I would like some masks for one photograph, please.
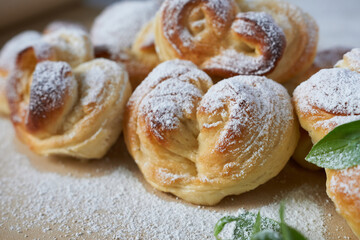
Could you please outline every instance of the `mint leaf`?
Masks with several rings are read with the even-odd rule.
[[[260,223],[260,230],[271,229],[269,230],[279,231],[280,229],[279,223],[271,219],[267,218],[261,218],[257,221],[259,213],[257,214],[252,213],[247,211],[243,213],[236,217],[232,216],[227,216],[220,219],[216,224],[214,228],[214,235],[217,240],[221,240],[218,236],[221,232],[227,223],[236,222],[233,234],[233,240],[249,240],[254,233],[254,227],[259,228],[254,225]]]
[[[222,218],[216,223],[216,224],[214,228],[214,235],[217,240],[220,240],[220,238],[218,238],[218,236],[225,226],[225,225],[234,221],[236,221],[240,218],[231,216],[226,216]]]
[[[259,213],[255,214],[250,212],[245,212],[239,216],[240,220],[236,222],[236,223],[233,235],[234,236],[233,240],[249,240],[254,233],[254,228],[256,228],[257,217]],[[260,231],[267,229],[277,231],[280,229],[279,224],[275,221],[271,219],[267,218],[261,218],[260,225]]]
[[[283,239],[279,233],[271,230],[264,230],[254,235],[251,239],[252,240],[283,240]]]
[[[318,166],[323,168],[334,169],[344,169],[352,167],[360,164],[360,120],[341,125],[337,127],[330,132],[322,139],[316,144],[313,147],[305,159],[310,162]]]
[[[261,219],[260,210],[257,215],[255,223],[253,227],[253,231],[252,235],[254,235],[261,231]]]
[[[284,220],[284,214],[285,208],[282,202],[279,210],[281,222],[278,222],[269,218],[261,217],[260,212],[256,214],[249,212],[242,212],[238,217],[231,216],[227,216],[220,219],[215,226],[214,231],[214,235],[217,240],[220,240],[219,235],[227,223],[235,222],[235,228],[233,233],[232,240],[306,240],[306,238],[299,232],[295,229],[287,225]]]
[[[284,217],[285,207],[283,203],[281,203],[280,210],[279,209],[280,218],[281,222],[280,223],[281,233],[283,237],[283,240],[306,240],[306,238],[299,232],[295,229],[289,226],[285,223]]]

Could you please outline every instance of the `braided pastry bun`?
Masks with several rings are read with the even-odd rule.
[[[19,52],[24,49],[32,45],[37,42],[41,39],[41,34],[35,31],[25,31],[15,36],[6,43],[3,47],[0,52],[0,114],[8,115],[10,110],[9,109],[6,97],[6,88],[7,80],[9,76],[12,72],[14,68],[16,61],[16,57]]]
[[[296,87],[301,83],[305,81],[320,70],[327,68],[332,68],[343,56],[347,52],[352,50],[346,47],[335,47],[318,52],[318,53],[312,65],[303,73],[283,84],[288,91],[291,95]],[[312,170],[319,170],[322,169],[313,164],[306,161],[305,158],[312,148],[313,144],[309,135],[308,132],[301,128],[300,131],[300,138],[296,149],[292,157],[298,164],[305,168]]]
[[[123,113],[126,102],[131,93],[131,88],[126,71],[122,66],[112,61],[104,59],[96,59],[79,65],[73,69],[67,62],[43,61],[36,61],[37,57],[33,48],[28,48],[19,55],[17,74],[10,79],[8,99],[11,111],[11,119],[19,138],[38,154],[46,156],[53,155],[65,155],[85,159],[102,158],[121,133]]]
[[[279,82],[285,82],[307,70],[312,64],[317,52],[318,36],[318,27],[314,19],[297,6],[281,0],[235,0],[242,11],[247,11],[264,12],[270,14],[274,19],[277,24],[283,31],[285,35],[287,45],[284,53],[275,70],[266,76]]]
[[[214,86],[210,77],[189,61],[174,60],[163,63],[156,67],[134,92],[126,106],[124,136],[129,151],[147,180],[152,186],[159,190],[172,193],[194,204],[214,205],[227,195],[238,194],[251,190],[264,183],[279,173],[287,162],[294,150],[298,139],[298,124],[295,118],[290,98],[285,88],[275,82],[264,77],[252,76],[239,76],[221,81]]]
[[[105,57],[124,64],[128,72],[132,86],[135,88],[149,73],[159,62],[155,49],[154,40],[154,35],[152,30],[152,25],[150,21],[154,16],[160,5],[159,1],[121,1],[108,6],[94,21],[91,31],[91,37],[94,44],[96,57]]]
[[[85,30],[85,28],[80,25],[69,22],[53,22],[46,27],[43,35],[35,31],[26,31],[17,35],[7,42],[0,53],[0,113],[9,114],[9,110],[5,91],[8,79],[13,74],[15,74],[16,59],[20,52],[29,47],[33,47],[36,51],[39,58],[51,60],[67,61],[73,68],[83,62],[93,59],[93,48],[88,35]]]
[[[294,94],[294,98],[295,108],[300,121],[301,126],[308,131],[313,143],[317,143],[320,140],[329,132],[337,126],[356,120],[360,120],[360,53],[360,49],[355,49],[345,55],[343,60],[337,65],[342,68],[325,69],[320,71],[295,89]],[[326,169],[327,177],[327,192],[329,196],[334,202],[338,211],[346,220],[357,236],[360,237],[360,196],[359,192],[360,186],[360,169],[358,165],[352,168],[344,170],[334,170]]]
[[[288,4],[276,1],[271,1],[272,5],[266,3],[269,1],[262,1],[261,4],[257,1],[236,2],[232,0],[219,1],[211,0],[193,0],[176,1],[166,0],[157,15],[155,22],[155,40],[158,54],[161,60],[168,60],[177,58],[190,60],[217,80],[237,75],[265,75],[282,83],[309,67],[315,55],[317,40],[317,27],[314,21],[299,9]]]

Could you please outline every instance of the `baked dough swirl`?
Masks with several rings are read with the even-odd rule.
[[[8,99],[11,111],[11,119],[16,130],[18,137],[35,152],[41,155],[63,155],[86,159],[99,158],[103,157],[116,140],[122,129],[122,121],[125,104],[131,93],[131,88],[127,74],[123,67],[113,61],[102,59],[97,59],[81,64],[73,69],[67,62],[43,61],[38,63],[33,71],[29,59],[34,58],[34,49],[28,49],[19,56],[19,69],[20,73],[10,79]]]
[[[123,115],[126,102],[131,93],[131,88],[126,71],[123,66],[112,61],[103,59],[93,60],[93,49],[87,33],[75,27],[65,28],[60,27],[46,34],[36,43],[20,52],[17,57],[15,69],[9,79],[7,95],[10,108],[12,122],[19,138],[35,152],[41,155],[63,155],[86,159],[99,158],[103,157],[116,140],[121,132]]]
[[[284,82],[308,68],[311,64],[316,54],[317,36],[317,27],[312,18],[294,6],[278,1],[271,1],[271,5],[266,1],[238,1],[228,0],[224,1],[206,0],[193,1],[189,0],[176,1],[166,0],[163,4],[156,17],[155,26],[155,41],[158,54],[161,60],[168,60],[178,58],[192,61],[211,76],[217,80],[237,75],[265,75],[279,82]]]
[[[19,53],[27,48],[32,47],[36,50],[37,57],[45,59],[50,58],[68,62],[71,66],[75,66],[85,61],[91,60],[94,56],[93,52],[93,48],[85,28],[80,25],[69,22],[52,22],[44,29],[44,34],[34,31],[26,31],[17,35],[8,41],[1,50],[0,55],[0,113],[9,114],[9,109],[6,97],[6,87],[8,79],[14,72],[16,69],[16,60]]]
[[[8,115],[10,111],[8,105],[6,97],[6,86],[8,78],[11,74],[15,66],[17,54],[22,50],[32,45],[37,42],[41,39],[41,34],[35,31],[25,31],[15,36],[6,43],[3,47],[0,52],[0,114]]]
[[[308,131],[313,143],[317,143],[320,140],[329,132],[337,126],[351,121],[360,120],[360,49],[353,49],[352,51],[344,55],[344,59],[337,64],[340,68],[326,69],[320,71],[294,90],[294,98],[295,108],[299,118],[301,126]],[[345,218],[356,235],[360,238],[360,167],[356,166],[351,168],[343,170],[336,170],[326,169],[327,179],[327,192],[329,196],[334,202],[338,212]]]
[[[276,24],[270,15],[262,12],[252,12],[240,13],[235,2],[231,0],[221,1],[215,1],[211,0],[205,1],[200,0],[196,1],[170,1],[164,1],[161,9],[157,15],[155,25],[155,39],[160,59],[163,60],[178,58],[190,60],[212,76],[221,78],[238,75],[245,75],[249,74],[258,75],[263,75],[272,71],[281,57],[286,45],[285,36],[282,30]]]
[[[274,71],[270,73],[267,77],[282,83],[287,81],[307,70],[312,64],[317,52],[318,34],[318,27],[314,19],[300,8],[290,3],[280,0],[236,0],[237,3],[240,9],[245,12],[250,11],[259,12],[264,12],[270,14],[274,19],[276,23],[283,31],[285,35],[287,45],[284,53],[281,59],[278,63]]]
[[[213,86],[211,78],[190,62],[181,60],[171,60],[163,63],[156,67],[134,92],[126,106],[124,134],[128,149],[148,182],[157,189],[174,194],[193,204],[214,205],[227,195],[238,194],[254,189],[279,173],[286,163],[295,149],[298,138],[298,125],[294,115],[289,95],[284,87],[264,77],[252,76],[240,76],[224,80]]]

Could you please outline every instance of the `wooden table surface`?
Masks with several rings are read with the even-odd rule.
[[[360,21],[360,0],[345,0],[341,1],[335,0],[303,0],[299,1],[293,0],[288,1],[295,3],[311,14],[315,18],[319,25],[320,29],[320,36],[319,49],[324,49],[335,46],[360,47],[360,29],[359,25]],[[96,0],[90,0],[84,2],[60,8],[50,11],[45,14],[11,26],[0,29],[0,47],[12,36],[24,30],[31,29],[41,31],[46,24],[54,20],[65,20],[83,23],[85,26],[90,27],[94,17],[98,15],[104,2]],[[342,218],[336,215],[335,211],[331,204],[325,203],[322,205],[327,208],[326,212],[336,216],[331,219],[326,220],[328,227],[328,235],[327,239],[341,239],[345,236],[349,239],[356,239],[347,226]],[[317,185],[325,185],[324,175],[306,171],[293,166],[293,163],[288,170],[285,170],[279,178],[296,169],[304,178],[306,182],[310,182],[314,179],[313,184]],[[20,235],[7,231],[4,226],[0,226],[0,239],[21,239]],[[243,200],[253,201],[265,188],[261,189],[239,197]],[[342,228],[341,232],[330,227],[335,225]],[[224,200],[221,205],[223,207],[227,204],[231,204],[229,200]],[[325,200],[324,186],[323,186],[320,191]],[[270,182],[267,186],[275,185]],[[167,199],[166,195],[160,197]],[[41,230],[39,234],[37,237],[41,237]],[[131,161],[131,159],[126,159],[126,161]],[[293,184],[297,184],[295,179]],[[298,179],[297,181],[303,181]]]

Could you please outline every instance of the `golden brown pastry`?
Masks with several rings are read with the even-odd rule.
[[[32,45],[40,40],[42,36],[38,32],[34,31],[25,31],[15,36],[6,43],[3,47],[0,52],[0,114],[9,115],[9,109],[6,97],[6,88],[7,80],[14,68],[17,54],[22,50],[27,47]]]
[[[98,59],[83,63],[72,69],[68,63],[60,61],[47,61],[38,58],[36,51],[32,46],[21,53],[18,58],[17,75],[11,78],[8,90],[8,99],[11,111],[11,119],[18,137],[36,153],[44,156],[55,155],[63,155],[86,159],[102,158],[116,140],[122,129],[123,112],[127,101],[131,93],[131,88],[125,68],[112,61],[104,59]]]
[[[238,75],[265,75],[282,83],[308,68],[315,57],[318,33],[317,26],[310,16],[304,13],[298,8],[280,1],[235,1],[231,0],[221,1],[210,0],[204,1],[196,0],[179,1],[165,0],[155,19],[155,39],[157,52],[161,60],[167,60],[177,58],[190,60],[217,80],[227,77]]]
[[[188,61],[172,60],[158,65],[138,87],[131,96],[126,108],[124,134],[128,149],[148,182],[158,190],[172,193],[194,204],[214,205],[227,195],[238,194],[254,189],[278,174],[287,162],[294,150],[298,139],[298,124],[294,115],[290,98],[285,88],[275,82],[264,77],[254,76],[239,76],[224,80],[214,85],[207,74]]]
[[[350,70],[359,72],[360,74],[360,48],[357,48],[353,49],[344,55],[344,58],[337,63],[336,66],[337,67],[345,68]]]
[[[328,68],[332,68],[343,56],[347,52],[352,50],[346,47],[336,47],[328,49],[319,52],[310,68],[303,73],[283,84],[288,91],[291,96],[296,87],[301,83],[308,79],[317,72],[322,69]],[[305,158],[311,149],[313,145],[310,137],[307,131],[301,128],[300,131],[300,138],[296,149],[292,157],[295,161],[303,167],[312,170],[317,170],[322,169],[315,165],[310,163],[305,160]]]
[[[270,14],[285,33],[287,46],[282,58],[273,72],[266,76],[279,82],[285,82],[308,69],[312,63],[316,55],[318,39],[318,27],[314,19],[297,6],[281,0],[236,0],[239,6],[242,11],[262,11]]]
[[[5,44],[0,53],[0,113],[9,114],[8,104],[6,98],[6,88],[7,80],[14,72],[16,62],[16,58],[19,53],[25,49],[31,46],[37,49],[38,54],[41,54],[45,56],[49,54],[47,51],[51,51],[56,55],[56,59],[66,61],[72,66],[75,66],[85,61],[93,59],[93,51],[91,42],[85,28],[80,25],[69,22],[51,22],[45,29],[43,35],[35,31],[26,31],[19,34],[12,38]]]
[[[154,16],[160,5],[160,1],[121,1],[108,6],[94,21],[91,31],[91,37],[95,47],[95,53],[96,57],[105,57],[125,64],[126,68],[129,73],[131,83],[134,88],[138,85],[159,62],[155,49],[153,31],[150,31],[152,27],[149,22]]]
[[[300,121],[301,126],[308,131],[313,143],[317,143],[320,140],[329,132],[337,126],[351,121],[360,120],[360,53],[360,49],[354,49],[350,52],[344,55],[344,59],[338,63],[339,68],[327,69],[321,70],[295,89],[294,94],[294,98],[295,108]],[[360,166],[356,166],[345,170],[334,170],[326,169],[327,177],[327,192],[329,196],[334,202],[338,211],[347,221],[357,236],[360,237]]]

